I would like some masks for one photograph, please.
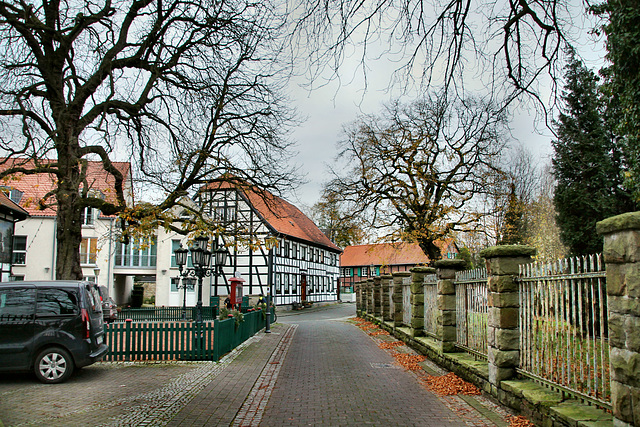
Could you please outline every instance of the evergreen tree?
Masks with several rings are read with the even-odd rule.
[[[524,214],[524,205],[517,195],[516,192],[515,184],[511,183],[505,215],[505,218],[500,237],[499,244],[503,245],[516,244],[522,244],[525,239]]]
[[[571,53],[569,62],[566,68],[566,82],[562,98],[565,104],[565,108],[556,125],[558,140],[553,142],[555,153],[553,160],[553,168],[557,182],[554,198],[562,240],[574,255],[579,255],[600,252],[602,248],[602,241],[595,231],[596,222],[605,218],[634,209],[629,194],[622,188],[622,173],[615,138],[605,122],[602,105],[598,95],[597,76],[587,68]]]

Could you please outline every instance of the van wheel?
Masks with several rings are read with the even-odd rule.
[[[73,372],[74,368],[73,361],[71,357],[67,351],[61,348],[53,347],[44,350],[38,354],[35,360],[34,367],[35,374],[39,381],[48,384],[53,384],[62,382],[67,380]]]

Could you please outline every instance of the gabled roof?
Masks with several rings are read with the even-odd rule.
[[[13,216],[17,220],[22,220],[28,217],[29,215],[27,211],[9,199],[4,193],[0,191],[0,212],[4,212],[9,214]]]
[[[228,182],[215,182],[207,185],[202,189],[210,191],[234,189],[244,195],[248,202],[271,228],[278,233],[299,240],[307,241],[326,248],[339,253],[342,250],[332,242],[317,226],[317,225],[296,207],[282,198],[278,197],[267,191],[260,191],[250,188],[237,188]]]
[[[397,242],[399,243],[366,244],[366,245],[347,246],[341,255],[340,262],[340,267],[348,267],[378,265],[412,265],[429,264],[429,259],[417,243]],[[448,240],[446,243],[436,242],[436,244],[445,254],[451,242]]]
[[[56,216],[55,206],[41,209],[38,202],[46,195],[55,188],[57,178],[52,174],[43,174],[28,175],[19,174],[6,178],[0,182],[0,186],[7,187],[23,192],[19,205],[23,208],[32,216]],[[101,162],[95,161],[89,161],[87,165],[87,181],[89,186],[93,190],[102,192],[107,200],[115,201],[115,179],[103,169]],[[114,166],[123,174],[125,181],[130,178],[130,162],[113,162]],[[0,165],[0,169],[7,169],[10,165]],[[29,168],[30,163],[26,163],[24,167]],[[47,160],[41,160],[41,164],[47,162]],[[55,160],[48,160],[52,162]]]

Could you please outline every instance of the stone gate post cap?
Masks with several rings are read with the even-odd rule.
[[[466,261],[461,259],[442,259],[435,262],[434,266],[439,269],[462,270],[466,267]]]
[[[486,259],[490,258],[503,257],[517,257],[534,256],[537,252],[536,248],[526,245],[500,245],[486,248],[479,253],[480,256]]]
[[[640,229],[640,212],[636,211],[637,212],[629,212],[605,219],[596,223],[596,229],[597,233],[602,235],[624,230]]]
[[[435,273],[435,269],[432,267],[421,266],[417,266],[410,269],[411,272],[414,273],[423,273],[428,274]]]

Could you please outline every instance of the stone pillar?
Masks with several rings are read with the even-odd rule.
[[[456,272],[465,269],[466,261],[458,259],[445,259],[437,261],[434,265],[438,279],[437,286],[437,295],[438,311],[437,318],[436,335],[438,343],[442,352],[455,352],[455,345],[457,340],[456,329],[456,299],[455,276]]]
[[[397,272],[392,274],[394,286],[393,298],[394,306],[394,310],[393,317],[394,327],[399,327],[403,325],[403,296],[402,291],[403,283],[404,279],[410,277],[412,273],[408,272]]]
[[[374,302],[373,301],[373,284],[372,279],[365,279],[366,286],[367,292],[367,302],[368,300],[367,308],[367,312],[369,315],[373,315]]]
[[[381,281],[381,277],[377,276],[373,278],[373,300],[374,308],[372,313],[374,317],[378,318],[382,317],[382,294]]]
[[[530,246],[514,245],[504,245],[487,248],[481,251],[479,255],[486,259],[488,279],[488,325],[487,330],[489,381],[495,393],[501,381],[513,378],[519,365],[519,346],[520,342],[519,323],[519,292],[518,283],[514,279],[519,273],[519,265],[531,262],[531,256],[535,255],[536,249]]]
[[[391,321],[394,319],[392,317],[393,311],[391,308],[390,286],[393,282],[391,275],[381,275],[381,286],[382,292],[381,303],[382,315],[383,321]]]
[[[597,225],[597,232],[604,236],[604,245],[603,254],[606,265],[607,295],[609,318],[608,324],[610,353],[611,385],[611,400],[615,426],[640,426],[640,220],[640,212],[631,212],[600,221]]]
[[[410,328],[412,337],[424,336],[424,276],[427,274],[433,274],[435,269],[428,267],[415,267],[410,270],[412,274],[411,283],[411,303],[412,307],[411,316],[411,323]]]
[[[361,282],[355,282],[353,285],[356,301],[356,311],[358,316],[359,316],[362,310],[362,297],[361,286]]]

